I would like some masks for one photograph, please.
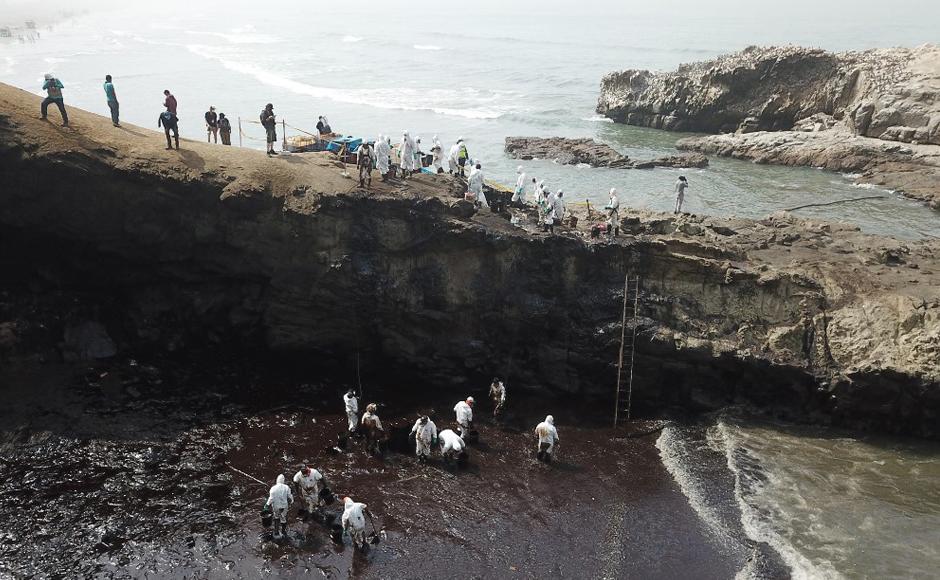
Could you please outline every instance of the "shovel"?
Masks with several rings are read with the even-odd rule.
[[[368,539],[368,543],[372,545],[378,545],[381,540],[381,536],[380,532],[376,530],[376,528],[373,517],[371,512],[366,511],[367,516],[368,515],[373,531]]]

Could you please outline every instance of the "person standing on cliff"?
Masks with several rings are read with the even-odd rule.
[[[276,118],[273,109],[273,104],[268,103],[260,114],[260,121],[266,132],[267,156],[276,155],[274,148],[274,144],[277,140],[276,129]]]
[[[469,155],[467,147],[462,138],[457,141],[458,148],[457,153],[457,163],[459,167],[458,174],[459,172],[460,177],[465,177],[465,167],[469,160]]]
[[[609,195],[609,201],[606,207],[608,212],[607,229],[607,233],[610,235],[615,236],[619,234],[619,225],[620,221],[619,216],[619,201],[616,188],[611,188]]]
[[[680,176],[675,184],[676,200],[674,214],[678,214],[682,212],[682,206],[684,199],[685,192],[688,187],[688,183],[685,176]]]
[[[390,147],[382,134],[380,134],[374,148],[374,153],[376,167],[380,172],[382,182],[387,181],[390,168]]]
[[[360,187],[368,188],[371,187],[371,174],[376,162],[376,157],[368,143],[363,143],[358,150],[357,159],[357,164],[359,171],[359,183]]]
[[[209,109],[204,115],[207,132],[207,142],[213,142],[218,143],[218,116],[213,105]]]
[[[106,97],[108,106],[110,110],[113,127],[120,127],[119,118],[119,105],[116,94],[111,75],[106,75],[103,87]]]
[[[218,126],[221,139],[223,145],[231,145],[231,134],[232,128],[229,120],[224,113],[219,113]]]
[[[47,119],[47,111],[49,104],[55,104],[59,110],[62,117],[62,127],[69,127],[68,116],[64,104],[64,100],[62,92],[64,85],[50,73],[44,74],[44,82],[42,89],[48,93],[41,103],[41,119]]]
[[[516,207],[524,207],[525,203],[524,198],[525,194],[526,176],[525,172],[523,170],[523,166],[517,166],[517,175],[518,175],[515,189],[510,203]]]
[[[178,120],[175,114],[168,110],[162,113],[158,118],[158,127],[162,126],[164,128],[167,145],[166,149],[171,150],[172,149],[170,132],[173,132],[174,140],[175,138],[176,149],[179,150]]]
[[[468,180],[468,192],[466,198],[474,203],[478,207],[489,207],[483,188],[485,179],[482,170],[481,164],[477,163],[471,171]]]
[[[177,115],[177,101],[174,95],[173,96],[169,90],[164,90],[165,99],[164,103],[165,109],[175,116]]]

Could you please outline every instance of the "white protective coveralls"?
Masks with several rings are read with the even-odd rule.
[[[526,176],[521,165],[517,167],[517,172],[518,176],[514,193],[511,199],[512,203],[523,203],[525,194]]]
[[[558,433],[554,425],[554,420],[552,415],[548,415],[543,422],[539,423],[534,432],[538,438],[538,443],[537,450],[539,454],[546,453],[549,459],[553,454],[556,445],[559,441]]]
[[[688,182],[681,179],[678,179],[675,185],[676,199],[674,213],[681,213],[684,200],[685,191],[688,186]]]
[[[494,417],[499,414],[505,404],[506,398],[506,389],[504,383],[501,381],[492,382],[490,389],[490,397],[494,406],[494,411],[493,413]]]
[[[356,431],[359,423],[358,410],[359,412],[358,401],[354,394],[352,396],[347,392],[343,398],[345,405],[345,409],[348,420],[348,431],[351,433]]]
[[[446,459],[456,459],[459,455],[465,451],[466,447],[464,440],[453,431],[449,429],[444,429],[439,435],[442,456]]]
[[[615,229],[619,228],[619,201],[616,188],[611,188],[609,195],[609,201],[607,206],[608,214],[608,233],[612,233]]]
[[[307,476],[302,469],[295,474],[292,481],[298,486],[301,498],[303,501],[308,512],[313,512],[320,504],[319,491],[320,493],[320,484],[324,478],[318,470],[311,468]]]
[[[274,517],[274,532],[275,536],[280,536],[284,533],[287,522],[287,515],[290,504],[293,502],[293,496],[290,489],[285,483],[285,478],[283,474],[279,474],[276,480],[276,484],[270,488],[269,497],[265,505],[271,507]]]
[[[559,190],[552,201],[551,209],[552,211],[552,219],[560,221],[564,219],[566,211],[565,203],[563,199],[563,191]]]
[[[468,404],[469,398],[468,401],[460,401],[455,405],[454,409],[456,417],[456,421],[462,430],[462,435],[465,436],[469,434],[470,424],[473,419],[472,407]]]
[[[444,154],[442,145],[436,134],[432,140],[432,147],[431,151],[432,155],[432,171],[436,174],[440,172],[443,168],[443,158]]]
[[[389,166],[390,148],[383,135],[380,135],[374,147],[374,151],[376,158],[376,167],[384,177],[389,171]]]
[[[416,445],[416,456],[426,458],[430,456],[433,439],[438,435],[437,429],[435,423],[429,419],[427,422],[422,424],[422,419],[418,419],[410,432],[415,435]]]
[[[458,162],[458,156],[460,148],[460,143],[458,142],[453,145],[450,149],[448,155],[447,162],[448,160],[448,169],[451,174],[457,171],[459,167]]]
[[[554,222],[554,209],[556,197],[556,194],[552,193],[546,194],[544,189],[542,193],[544,201],[542,205],[543,209],[542,218],[543,223],[547,225],[552,225]]]
[[[483,171],[474,166],[469,175],[468,180],[468,192],[473,197],[472,201],[479,206],[484,207],[489,207],[483,190],[484,178]]]
[[[414,172],[415,168],[414,164],[416,147],[413,139],[409,136],[408,131],[404,131],[399,151],[400,160],[400,164],[402,171]]]
[[[365,529],[366,524],[364,512],[367,508],[367,504],[355,502],[347,496],[344,500],[344,510],[341,519],[343,529],[348,533],[353,543],[357,547],[362,547],[365,543]]]

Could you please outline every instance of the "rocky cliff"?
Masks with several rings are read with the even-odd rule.
[[[688,64],[671,73],[655,73],[643,70],[628,70],[607,75],[602,81],[597,111],[619,122],[677,131],[716,132],[789,130],[798,126],[813,129],[843,122],[858,135],[887,140],[940,144],[940,46],[927,45],[914,49],[893,48],[835,54],[821,50],[796,47],[754,47],[710,61]]]
[[[940,403],[940,250],[940,241],[905,243],[862,235],[854,228],[775,217],[760,222],[624,213],[623,226],[629,234],[614,241],[592,240],[583,228],[552,236],[536,233],[532,215],[518,212],[519,228],[504,215],[474,212],[450,192],[460,187],[447,176],[419,176],[407,185],[383,184],[366,193],[344,178],[327,153],[268,158],[257,152],[185,141],[181,152],[163,151],[161,134],[134,127],[114,128],[101,117],[73,109],[71,130],[36,119],[37,97],[0,85],[0,265],[3,303],[30,307],[0,307],[3,356],[17,356],[30,332],[59,338],[106,334],[100,341],[121,352],[152,348],[185,352],[196,344],[224,350],[234,343],[253,351],[348,365],[360,353],[365,369],[389,384],[409,380],[459,393],[497,373],[508,377],[512,387],[580,392],[610,403],[620,336],[624,274],[632,271],[642,277],[635,397],[640,412],[712,409],[743,402],[801,419],[936,436]],[[42,304],[55,304],[56,318],[41,318]]]
[[[753,47],[714,60],[683,65],[676,72],[660,73],[634,69],[610,74],[603,78],[597,111],[618,122],[675,131],[735,134],[731,137],[685,140],[683,148],[769,163],[800,164],[831,167],[840,166],[863,173],[859,181],[892,187],[940,208],[940,88],[940,46],[926,45],[913,49],[897,48],[841,53],[795,47]],[[779,137],[766,137],[762,132],[783,132]],[[897,147],[898,141],[911,146]]]
[[[560,164],[569,165],[587,164],[593,167],[605,167],[625,169],[650,169],[655,167],[702,168],[708,165],[707,157],[699,153],[684,153],[662,157],[640,162],[632,160],[608,145],[589,138],[535,137],[505,137],[505,152],[511,157],[524,160],[539,159],[550,159]]]

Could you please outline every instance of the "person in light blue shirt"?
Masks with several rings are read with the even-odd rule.
[[[119,118],[119,104],[116,95],[111,75],[106,75],[103,87],[106,95],[108,105],[111,112],[111,116],[112,122],[115,127],[120,127]]]
[[[41,89],[47,92],[47,97],[41,103],[41,117],[43,120],[47,119],[47,111],[49,104],[55,104],[58,108],[62,117],[64,128],[69,126],[68,116],[64,104],[62,90],[64,86],[61,81],[54,77],[51,73],[44,74],[44,83]]]

